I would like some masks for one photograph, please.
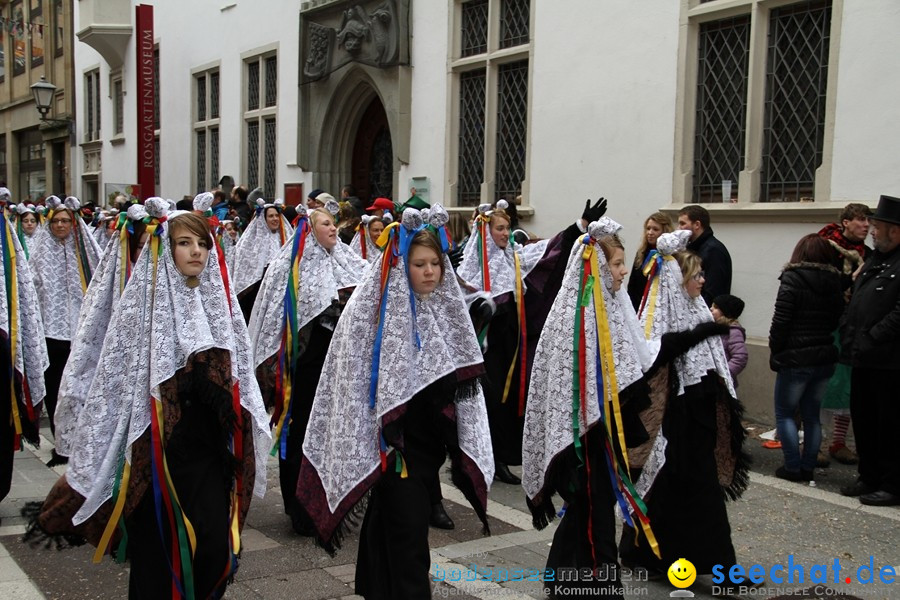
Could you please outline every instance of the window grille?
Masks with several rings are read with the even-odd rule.
[[[480,189],[484,176],[485,98],[486,70],[481,69],[460,74],[460,100],[458,198],[459,204],[465,206],[476,206],[480,200]]]
[[[530,0],[503,0],[501,6],[500,31],[500,48],[507,48],[528,43],[529,39],[530,5]]]
[[[698,71],[693,184],[693,201],[697,203],[722,202],[722,180],[732,180],[732,193],[737,194],[739,172],[744,166],[746,125],[748,68],[750,36],[750,15],[701,24],[698,47],[699,61]]]
[[[259,186],[259,122],[255,120],[247,123],[247,163],[248,189],[252,190]]]
[[[767,63],[765,118],[761,180],[761,201],[797,201],[805,197],[813,198],[816,169],[821,165],[825,125],[825,108],[831,20],[831,1],[816,1],[771,10],[770,16]]]
[[[510,203],[514,203],[515,198],[520,192],[521,184],[525,177],[528,81],[528,60],[501,65],[499,69],[496,156],[495,201],[504,198]]]
[[[462,19],[461,30],[462,36],[461,53],[463,57],[481,54],[487,51],[488,17],[488,0],[473,0],[462,4]]]

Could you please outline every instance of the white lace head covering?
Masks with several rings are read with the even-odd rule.
[[[10,365],[2,365],[0,368],[13,368],[16,398],[19,412],[20,424],[30,417],[35,428],[40,416],[40,407],[45,395],[44,372],[49,365],[44,331],[39,309],[39,302],[33,281],[33,275],[25,256],[25,252],[10,222],[6,218],[5,209],[0,206],[0,235],[4,238],[0,242],[0,333],[10,345]],[[5,402],[11,402],[9,390],[5,390]],[[4,191],[8,195],[8,190],[0,187],[0,205]],[[15,264],[14,272],[7,273],[8,266]],[[36,444],[39,440],[29,434],[30,441]],[[7,285],[7,278],[12,285]]]
[[[523,442],[523,487],[530,500],[542,494],[546,484],[545,477],[552,460],[600,420],[599,401],[609,401],[612,390],[606,389],[606,398],[601,397],[600,388],[605,380],[597,372],[600,361],[613,366],[617,393],[637,381],[652,364],[652,356],[642,335],[630,300],[625,290],[612,291],[613,283],[608,263],[600,244],[601,240],[618,232],[622,226],[606,217],[589,225],[588,232],[580,238],[571,251],[561,286],[543,328],[535,353],[526,408]],[[577,414],[578,431],[573,428],[573,383],[575,354],[573,344],[580,302],[584,296],[583,277],[586,272],[593,275],[591,291],[599,284],[606,316],[598,321],[594,297],[584,306],[582,326],[584,333],[586,355],[582,358],[585,371],[584,410]],[[598,344],[598,329],[601,333],[608,325],[609,341]],[[599,268],[599,281],[592,272],[591,257],[596,257]]]
[[[222,250],[229,271],[233,277],[234,269],[234,261],[236,253],[236,248],[241,236],[239,228],[232,219],[226,219],[221,221],[216,229],[216,241]],[[233,238],[226,229],[226,224],[233,224],[236,234]]]
[[[690,231],[681,230],[660,235],[657,241],[657,249],[663,257],[658,276],[659,282],[656,299],[648,299],[648,305],[641,317],[641,324],[649,340],[658,344],[661,337],[667,332],[688,330],[703,322],[713,321],[712,316],[702,297],[691,298],[684,287],[682,270],[673,255],[686,249],[690,236]],[[695,384],[711,370],[716,371],[724,380],[732,397],[736,396],[720,336],[711,336],[675,359],[675,367],[679,376],[679,394],[683,393],[685,387]],[[647,325],[649,321],[649,334]]]
[[[457,435],[465,471],[480,498],[472,504],[483,514],[488,490],[493,477],[494,465],[484,397],[477,376],[483,372],[483,360],[460,288],[456,282],[449,259],[443,255],[443,276],[435,291],[426,296],[413,295],[407,275],[408,250],[413,236],[425,227],[420,211],[407,207],[400,224],[392,224],[383,260],[375,262],[349,301],[337,325],[318,386],[303,447],[304,456],[315,473],[317,481],[300,490],[300,499],[310,509],[310,499],[324,497],[327,502],[314,502],[320,511],[329,511],[312,515],[323,538],[327,540],[340,520],[382,472],[382,453],[391,450],[382,446],[381,426],[396,417],[396,411],[429,385],[447,375],[456,373],[457,381],[470,383],[459,387],[455,404]],[[382,272],[389,268],[385,292],[382,287]],[[437,229],[441,227],[435,219],[428,224]]]
[[[232,274],[235,290],[239,294],[250,287],[261,279],[266,268],[293,233],[293,229],[287,219],[282,215],[283,201],[272,203],[266,203],[261,197],[257,202],[255,215],[239,240],[235,249],[234,266]],[[266,222],[265,215],[267,208],[276,208],[280,217],[280,228],[274,232],[270,230]]]
[[[160,198],[149,198],[146,205],[132,204],[118,222],[116,235],[105,248],[84,299],[81,310],[76,334],[73,338],[69,357],[62,375],[55,417],[55,444],[57,453],[63,456],[70,456],[79,416],[95,375],[104,340],[109,329],[109,322],[131,273],[129,240],[133,232],[132,221],[140,221],[149,216],[158,221],[168,213],[168,204]]]
[[[374,222],[382,222],[386,227],[392,220],[390,212],[385,211],[384,216],[380,217],[366,214],[361,216],[361,220],[349,245],[354,252],[372,264],[382,256],[379,247],[371,240],[369,233],[369,226]]]
[[[301,218],[293,236],[272,261],[263,279],[248,325],[254,354],[254,366],[258,366],[278,352],[285,324],[284,317],[286,291],[293,264],[298,261],[298,279],[296,283],[296,303],[294,307],[297,332],[337,301],[339,290],[355,288],[369,263],[354,253],[349,246],[338,241],[331,250],[326,250],[316,239],[311,221],[319,209],[312,211],[309,218]]]
[[[34,275],[34,284],[38,297],[46,338],[71,341],[76,331],[83,298],[99,261],[100,249],[78,212],[81,203],[74,197],[67,197],[64,203],[56,196],[50,196],[45,200],[49,209],[48,222],[56,215],[65,212],[73,221],[72,232],[63,240],[57,239],[49,230],[36,238],[30,248],[30,265]]]
[[[254,493],[262,497],[266,486],[267,451],[270,441],[267,418],[253,370],[247,333],[234,291],[225,289],[216,252],[210,252],[196,288],[187,287],[185,277],[176,268],[168,238],[169,220],[155,230],[149,225],[151,240],[135,264],[132,276],[114,311],[98,361],[95,375],[76,426],[67,476],[67,480],[74,490],[85,497],[85,502],[73,519],[76,525],[85,521],[111,496],[118,466],[123,455],[131,462],[132,445],[150,425],[152,400],[159,397],[161,384],[171,379],[187,362],[192,355],[215,347],[229,351],[233,384],[239,384],[240,404],[252,417],[256,470]],[[154,213],[157,209],[148,205],[148,212]]]
[[[463,258],[456,273],[474,290],[488,291],[495,298],[509,292],[515,291],[516,283],[515,254],[519,254],[520,272],[523,281],[523,293],[525,289],[524,279],[536,265],[546,250],[549,240],[543,240],[523,246],[517,244],[511,235],[508,244],[504,249],[499,248],[490,234],[490,221],[493,211],[490,204],[481,204],[479,208],[472,234],[463,251]],[[490,290],[486,289],[483,265],[483,244],[486,244]],[[497,202],[496,209],[501,210],[508,208],[508,204],[504,199]]]

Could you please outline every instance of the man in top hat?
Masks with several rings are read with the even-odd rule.
[[[900,198],[882,195],[876,211],[870,218],[875,249],[866,260],[858,277],[841,327],[842,361],[851,366],[850,407],[859,460],[857,481],[840,489],[844,495],[858,497],[863,504],[877,506],[900,505],[900,446],[897,442],[895,430],[900,421],[900,403],[897,399],[896,385],[900,380]]]

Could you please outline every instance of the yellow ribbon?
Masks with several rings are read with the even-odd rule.
[[[649,340],[651,336],[652,324],[658,297],[659,284],[660,278],[660,274],[658,271],[652,283],[648,294],[646,310],[647,310],[647,316],[645,326],[645,338]],[[674,260],[674,256],[663,256],[664,261],[669,261]]]
[[[622,467],[626,474],[630,478],[629,464],[618,392],[618,387],[613,354],[611,336],[605,303],[601,290],[602,282],[598,281],[592,288],[599,349],[601,356],[600,364],[604,383],[604,402],[606,406],[605,415],[612,415],[612,419],[607,418],[604,424],[607,430],[608,439],[613,440],[612,425],[615,424],[623,461]],[[593,244],[588,244],[583,254],[583,258],[590,261],[592,273],[600,279],[600,269],[598,256]],[[642,520],[637,518],[652,550],[657,557],[661,557],[657,541],[649,525]],[[618,462],[614,452],[611,460]]]
[[[111,538],[121,518],[125,503],[130,477],[130,465],[126,459],[123,465],[123,471],[115,506],[97,547],[93,556],[92,563],[100,563],[105,553]]]
[[[6,226],[7,245],[10,253],[9,278],[11,285],[11,289],[7,291],[10,304],[10,320],[9,327],[11,362],[13,369],[13,375],[10,381],[10,393],[12,418],[16,435],[22,435],[21,418],[15,391],[15,377],[14,373],[17,357],[17,340],[19,327],[17,322],[18,318],[18,301],[16,268],[17,258],[11,228]]]
[[[390,231],[396,227],[400,226],[400,222],[394,222],[385,227],[384,229],[377,239],[376,243],[380,248],[384,249],[388,242],[390,235]]]
[[[516,279],[515,297],[517,318],[516,317],[517,331],[517,337],[518,341],[514,355],[510,365],[506,379],[503,393],[501,403],[505,403],[507,401],[513,375],[522,343],[521,342],[521,325],[520,312],[523,300],[520,260],[518,253],[514,253],[514,260]]]

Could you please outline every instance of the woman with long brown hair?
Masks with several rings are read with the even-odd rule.
[[[639,313],[646,290],[647,283],[651,270],[658,267],[654,261],[648,261],[648,257],[656,248],[656,241],[661,234],[673,231],[673,225],[671,219],[664,213],[659,211],[650,215],[645,221],[640,245],[636,253],[628,281],[627,291],[635,311]]]

